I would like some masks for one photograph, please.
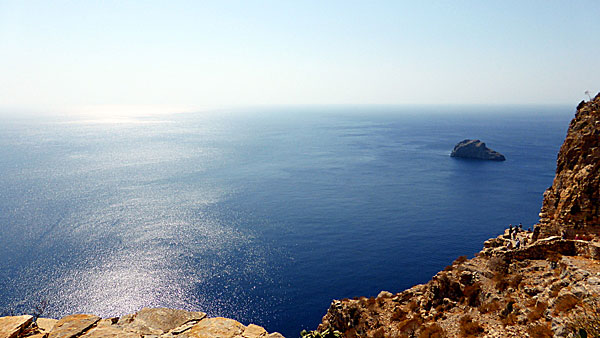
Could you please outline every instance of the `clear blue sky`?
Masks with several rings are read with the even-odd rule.
[[[95,105],[158,105],[219,106],[257,104],[502,104],[554,103],[574,105],[584,98],[583,91],[600,91],[600,1],[323,1],[0,1],[0,106],[19,108]]]

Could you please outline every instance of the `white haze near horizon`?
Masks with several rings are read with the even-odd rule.
[[[415,3],[406,1],[314,1],[292,2],[266,1],[213,1],[199,2],[177,1],[97,1],[0,1],[0,116],[64,115],[106,119],[167,114],[181,112],[216,111],[225,107],[268,105],[389,104],[564,104],[573,106],[586,97],[583,91],[598,92],[600,77],[600,2],[594,1],[476,1]]]

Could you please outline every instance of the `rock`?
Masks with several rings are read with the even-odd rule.
[[[118,321],[116,324],[131,332],[135,332],[144,335],[154,334],[159,335],[165,333],[182,325],[190,321],[199,321],[207,316],[206,314],[201,312],[191,312],[183,310],[170,309],[166,308],[144,308],[134,315],[125,316]]]
[[[277,332],[274,332],[267,336],[267,337],[272,338],[285,338],[284,336]]]
[[[64,317],[58,320],[50,332],[48,338],[68,338],[75,337],[80,335],[91,327],[98,322],[101,318],[97,316],[93,315],[85,314],[76,314]]]
[[[455,157],[475,159],[501,161],[505,161],[505,156],[497,152],[486,147],[485,143],[484,143],[479,140],[473,140],[467,139],[458,143],[454,148],[451,154],[451,157]]]
[[[21,316],[9,316],[0,318],[0,338],[14,338],[18,336],[24,329],[32,323],[33,317],[29,315],[25,315]]]
[[[36,322],[37,325],[40,330],[46,332],[50,332],[58,321],[57,319],[45,318],[38,318]]]
[[[385,291],[381,291],[377,296],[377,298],[388,298],[393,297],[393,294],[391,292]]]
[[[216,318],[210,318],[202,320],[187,331],[178,336],[182,338],[212,338],[216,337],[225,338],[231,338],[240,335],[244,332],[245,328],[242,324],[232,319],[218,317]]]
[[[86,338],[139,338],[141,334],[130,332],[124,331],[116,327],[106,326],[96,327],[91,329],[81,336],[79,337]]]
[[[249,324],[241,335],[245,338],[256,338],[263,337],[267,335],[267,331],[263,328],[259,326],[253,324]]]

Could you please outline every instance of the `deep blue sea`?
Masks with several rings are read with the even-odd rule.
[[[0,313],[27,312],[40,303],[48,303],[44,316],[55,317],[77,312],[114,316],[135,312],[141,308],[161,306],[203,311],[213,316],[227,316],[296,338],[302,328],[315,328],[334,299],[376,295],[382,290],[396,292],[426,281],[460,255],[473,256],[487,239],[498,234],[510,223],[535,224],[545,189],[552,184],[557,154],[575,107],[497,106],[433,107],[401,106],[267,107],[263,108],[121,119],[27,118],[0,118]],[[507,157],[505,163],[450,158],[453,145],[466,138],[478,138]]]

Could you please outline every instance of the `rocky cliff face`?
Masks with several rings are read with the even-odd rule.
[[[345,337],[575,337],[578,323],[587,323],[589,313],[596,316],[595,323],[600,323],[600,250],[599,230],[600,134],[600,93],[593,101],[580,103],[576,116],[570,125],[567,137],[558,156],[556,177],[552,186],[545,192],[540,222],[535,233],[524,231],[509,231],[484,243],[484,249],[472,259],[461,257],[426,283],[395,294],[383,291],[377,297],[334,300],[318,329],[322,331],[329,328],[341,331]],[[599,330],[589,336],[600,335]]]
[[[558,154],[556,174],[553,184],[544,194],[543,204],[540,215],[540,238],[561,234],[563,229],[571,239],[577,234],[593,233],[598,234],[600,230],[600,113],[600,93],[592,101],[579,103],[575,118],[571,121],[565,141]]]

